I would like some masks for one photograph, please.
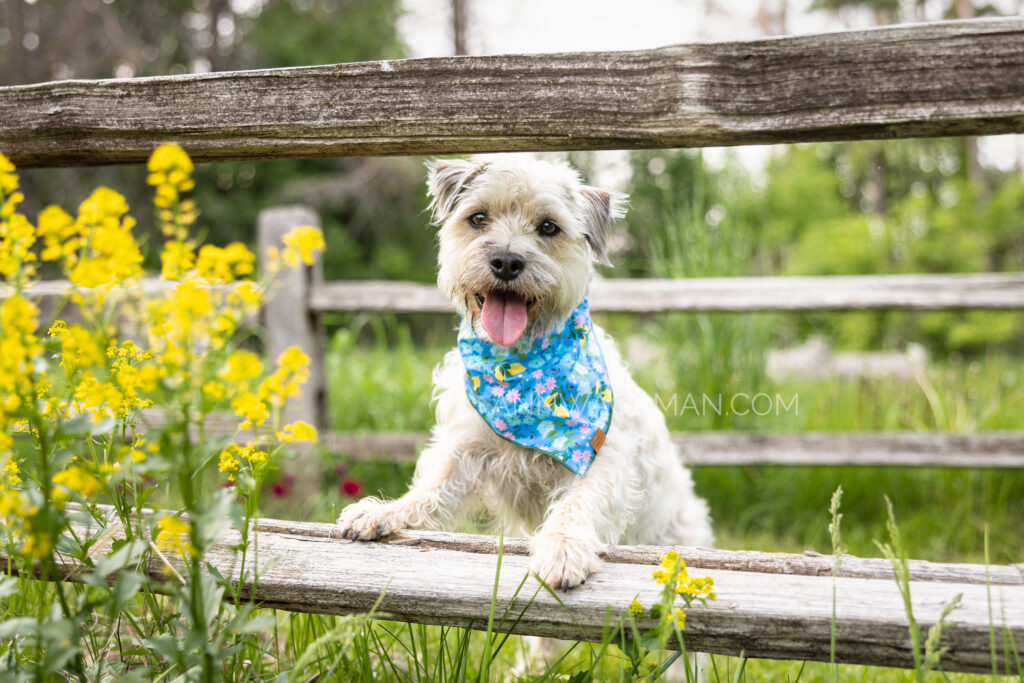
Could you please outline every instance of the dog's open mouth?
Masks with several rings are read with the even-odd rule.
[[[509,346],[515,343],[522,335],[528,323],[528,309],[534,305],[535,300],[526,298],[514,292],[498,290],[493,290],[488,292],[475,294],[476,300],[481,309],[481,321],[485,330],[494,342],[504,346]]]

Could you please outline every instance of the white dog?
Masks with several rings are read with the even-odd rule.
[[[367,498],[345,508],[338,519],[344,537],[368,542],[404,528],[438,525],[470,499],[489,506],[501,519],[533,533],[530,569],[551,586],[565,590],[580,584],[600,566],[599,551],[604,543],[711,546],[712,538],[707,504],[694,493],[692,479],[673,446],[663,416],[651,398],[634,382],[610,338],[591,321],[585,301],[595,262],[606,263],[605,243],[612,221],[621,215],[624,197],[585,185],[570,166],[511,155],[500,162],[436,161],[428,164],[434,223],[439,224],[439,284],[463,318],[459,347],[449,352],[434,374],[437,423],[418,461],[410,491],[395,501]]]

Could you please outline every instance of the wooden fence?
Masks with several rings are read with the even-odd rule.
[[[490,151],[613,149],[1024,133],[1024,17],[953,22],[745,42],[677,46],[637,52],[443,58],[136,79],[61,82],[0,88],[0,149],[21,167],[142,163],[158,143],[179,142],[197,161],[350,155],[439,154]],[[264,520],[259,555],[267,567],[252,597],[270,606],[299,611],[338,613],[367,609],[386,587],[382,610],[394,619],[481,627],[486,622],[495,568],[494,539],[464,535],[405,533],[383,544],[359,544],[336,539],[333,526]],[[637,312],[698,311],[1024,308],[1024,279],[1019,273],[829,278],[733,278],[674,281],[609,280],[594,284],[594,309]],[[828,558],[688,549],[683,554],[691,566],[715,576],[719,600],[690,614],[687,643],[695,650],[774,658],[828,659],[832,597]],[[692,464],[863,464],[1024,467],[1024,434],[1012,432],[974,435],[914,434],[696,434],[676,437]],[[937,620],[940,606],[959,593],[964,602],[946,639],[945,670],[991,671],[990,627],[997,633],[995,659],[999,670],[1013,659],[1005,644],[1024,650],[1022,568],[913,564],[914,614],[925,629]],[[315,268],[291,275],[265,313],[270,353],[286,343],[301,343],[322,364],[322,314],[342,310],[448,311],[447,304],[432,287],[394,283],[324,283]],[[591,640],[634,596],[653,601],[650,568],[664,549],[608,547],[603,571],[559,602],[542,592],[520,621],[498,629]],[[906,616],[885,563],[848,558],[837,583],[838,661],[912,666]],[[410,453],[421,435],[326,433],[328,447]],[[525,571],[526,541],[508,541],[498,593],[498,606],[525,604],[512,591]],[[296,224],[317,221],[306,209],[292,208],[263,213],[259,233],[265,243]],[[323,426],[323,372],[313,372],[320,385],[290,411]],[[229,538],[210,560],[228,578],[237,566]]]
[[[598,642],[616,627],[634,597],[647,607],[655,603],[661,588],[650,577],[666,547],[609,545],[602,550],[603,567],[583,585],[568,592],[550,593],[527,574],[528,539],[505,538],[499,573],[498,538],[454,533],[404,531],[375,544],[339,539],[336,525],[259,519],[258,584],[243,584],[243,596],[259,601],[264,607],[311,613],[342,614],[367,611],[379,600],[378,617],[408,622],[486,628],[493,598],[495,631]],[[679,551],[693,575],[712,575],[718,599],[689,609],[685,627],[688,650],[773,659],[829,660],[833,602],[832,556],[687,548]],[[910,561],[912,611],[924,630],[937,621],[943,606],[960,595],[961,607],[954,611],[942,645],[950,647],[941,659],[943,670],[987,673],[1015,667],[1011,641],[1019,653],[1024,636],[1024,566],[991,566]],[[838,662],[903,667],[912,666],[912,652],[903,603],[887,561],[844,556],[835,587]],[[231,582],[239,580],[238,533],[232,531],[203,557]],[[100,557],[121,534],[115,514],[111,514],[89,556]],[[167,566],[152,555],[140,570],[159,579],[168,578]],[[67,580],[83,580],[83,566],[67,558],[61,568]],[[74,531],[80,540],[97,533],[97,529],[76,523]],[[638,625],[644,630],[655,624],[642,618]],[[1,549],[0,564],[7,564]]]
[[[794,277],[747,277],[668,279],[598,279],[592,284],[590,298],[594,312],[654,313],[710,311],[729,312],[896,309],[921,310],[960,309],[1024,309],[1024,273],[986,273],[978,274]],[[811,433],[789,434],[732,432],[678,433],[674,437],[684,461],[695,466],[774,465],[837,465],[959,467],[1024,467],[1024,432],[970,434],[872,433]],[[323,315],[336,312],[453,313],[452,304],[436,285],[393,281],[324,281],[319,263],[301,273],[293,272],[279,288],[264,318],[272,354],[293,343],[306,349],[318,368],[323,368]],[[290,407],[291,417],[315,423],[323,432],[325,447],[355,459],[377,458],[412,459],[427,437],[424,433],[349,433],[328,430],[325,377],[315,375],[304,397]],[[261,253],[299,221],[317,223],[315,214],[302,206],[267,210],[261,214],[258,233]],[[278,330],[289,331],[277,341]]]

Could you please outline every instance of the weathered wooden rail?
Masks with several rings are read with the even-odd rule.
[[[335,525],[259,519],[259,583],[243,587],[243,594],[267,608],[338,615],[369,610],[381,597],[377,616],[402,621],[486,629],[498,567],[498,540],[490,536],[429,532],[404,532],[384,542],[362,543],[340,539]],[[685,633],[688,650],[763,658],[829,661],[833,600],[832,557],[684,548],[679,551],[694,576],[712,575],[718,600],[689,609]],[[660,587],[650,577],[666,548],[647,546],[606,546],[603,567],[582,586],[555,597],[530,577],[516,597],[516,591],[527,572],[528,539],[505,539],[495,601],[497,631],[595,641],[617,625],[634,597],[647,607],[657,601]],[[998,672],[1015,663],[1005,644],[1008,638],[1020,653],[1024,645],[1024,566],[990,566],[910,561],[913,615],[925,630],[937,620],[943,606],[959,594],[963,603],[950,617],[942,664],[945,671],[992,672],[992,643]],[[839,662],[904,667],[914,666],[906,617],[888,561],[844,556],[836,585],[836,658]],[[204,557],[226,578],[238,581],[238,534],[232,531]],[[113,518],[90,555],[97,558],[123,533]],[[168,571],[160,559],[151,556],[142,571],[163,579]],[[83,567],[67,559],[62,569],[68,580],[83,580]],[[98,531],[80,526],[75,531],[83,537]],[[653,624],[645,619],[639,621],[642,629]],[[1,551],[0,566],[7,565]]]
[[[1024,309],[1024,274],[1011,273],[839,276],[789,276],[662,279],[595,279],[590,288],[591,309],[596,312],[653,313],[666,312],[731,312],[902,309],[908,310],[977,309]],[[305,309],[313,315],[332,312],[451,313],[455,310],[449,299],[433,284],[398,281],[314,281],[309,284]],[[33,284],[27,292],[36,297],[66,297],[73,289],[68,281],[52,280]],[[145,278],[139,285],[141,295],[153,295],[174,286],[174,282]],[[0,299],[9,295],[9,287],[0,284]],[[309,210],[306,223],[320,222],[314,213]]]
[[[893,309],[926,310],[967,308],[1024,309],[1024,273],[985,273],[980,274],[939,274],[789,277],[780,276],[667,279],[596,279],[590,287],[591,309],[597,312],[630,312],[634,313],[719,311],[724,312],[839,310]],[[314,313],[345,311],[393,312],[453,312],[452,303],[435,285],[400,281],[337,281],[311,284],[308,296],[308,308]]]
[[[423,59],[148,78],[89,81],[75,80],[0,88],[0,149],[21,167],[142,163],[158,143],[180,142],[196,161],[354,155],[438,154],[501,151],[654,148],[1011,133],[1024,130],[1024,19],[1018,17],[891,27],[873,30],[739,42],[682,45],[642,51]]]

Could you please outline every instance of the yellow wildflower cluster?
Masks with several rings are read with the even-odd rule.
[[[229,473],[228,480],[234,481],[234,474],[247,464],[254,469],[268,461],[268,455],[265,450],[261,450],[255,445],[240,446],[236,444],[231,444],[220,452],[219,459],[219,471]]]
[[[290,397],[298,397],[300,393],[300,387],[309,377],[309,369],[310,359],[299,347],[291,346],[281,353],[276,360],[277,366],[273,373],[266,377],[259,385],[258,394],[261,399],[276,407],[282,407],[286,399]]]
[[[693,577],[689,575],[685,563],[676,550],[671,550],[660,558],[660,568],[651,574],[656,582],[671,589],[671,593],[666,594],[666,600],[670,596],[673,601],[676,594],[683,599],[683,608],[674,608],[669,612],[663,612],[664,618],[668,620],[674,620],[674,626],[680,630],[684,628],[686,620],[686,614],[683,609],[689,606],[693,600],[707,601],[716,599],[712,577]],[[634,613],[634,607],[631,603],[630,612]]]
[[[243,244],[239,242],[234,242],[223,248],[212,245],[205,245],[200,249],[196,263],[196,269],[199,276],[214,282],[225,283],[233,281],[238,277],[251,275],[254,271],[255,255]]]
[[[20,477],[20,469],[17,461],[13,457],[9,457],[0,471],[0,520],[4,521],[4,526],[10,528],[10,516],[16,516],[21,511],[23,504],[21,493],[17,487],[22,481]]]
[[[60,367],[65,368],[71,373],[81,369],[105,363],[104,354],[99,343],[93,334],[80,325],[74,325],[68,326],[63,320],[57,320],[51,326],[48,332],[49,336],[58,340],[61,348],[61,358]]]
[[[35,241],[35,231],[30,222],[21,214],[16,211],[17,204],[24,199],[23,193],[17,191],[19,185],[18,176],[14,173],[15,169],[6,156],[0,153],[0,274],[9,282],[16,282],[26,277],[30,277],[36,272],[31,263],[36,260],[36,255],[30,251]]]
[[[14,413],[27,402],[32,401],[38,392],[43,377],[36,377],[35,362],[42,354],[43,348],[35,334],[39,312],[36,306],[19,294],[14,294],[0,304],[0,426],[5,433],[10,419],[6,417]]]
[[[219,374],[221,378],[232,383],[244,383],[259,376],[263,370],[263,365],[258,355],[250,351],[238,350],[230,354]]]
[[[151,157],[149,182],[157,187],[155,203],[167,240],[161,256],[164,279],[172,281],[136,312],[140,341],[114,341],[112,321],[127,311],[112,304],[133,303],[123,287],[142,275],[142,255],[132,235],[134,223],[123,195],[100,186],[79,207],[75,216],[53,205],[40,212],[37,227],[15,211],[22,199],[13,165],[0,154],[0,273],[14,290],[0,302],[0,525],[6,540],[20,545],[22,555],[39,560],[52,554],[62,516],[51,505],[93,498],[105,488],[114,501],[133,490],[132,476],[155,476],[178,463],[166,445],[174,440],[162,437],[149,444],[135,434],[137,413],[163,395],[169,396],[175,429],[212,409],[210,401],[228,401],[247,426],[261,426],[273,415],[276,432],[268,431],[250,445],[229,447],[220,454],[220,469],[232,476],[240,470],[266,472],[269,442],[316,441],[317,429],[301,421],[280,427],[280,413],[287,398],[299,395],[299,386],[309,377],[309,359],[296,347],[283,352],[268,375],[258,355],[244,350],[226,351],[239,327],[262,306],[266,283],[252,281],[256,256],[241,243],[198,248],[188,240],[188,228],[195,220],[195,206],[181,195],[192,189],[192,163],[181,148],[164,144]],[[24,294],[39,261],[56,262],[75,287],[83,324],[53,321],[44,340],[37,338],[39,310]],[[288,233],[278,257],[281,264],[311,263],[324,241],[319,230],[305,225]],[[16,437],[42,444],[35,455],[47,458],[50,479],[22,484],[22,470],[10,454]],[[162,549],[194,554],[188,522],[167,515],[157,521],[153,540]],[[93,438],[88,455],[68,461],[63,453],[81,451],[82,425],[73,419],[84,415],[96,422],[119,419],[117,429],[102,425],[103,438]]]
[[[295,421],[295,422],[285,425],[281,431],[276,432],[275,436],[280,443],[303,442],[310,442],[314,443],[318,441],[318,433],[315,427],[303,421]]]
[[[135,343],[129,340],[119,345],[112,345],[107,349],[106,356],[111,359],[109,365],[110,381],[100,380],[94,370],[83,370],[77,377],[73,388],[74,409],[79,414],[90,414],[94,422],[112,416],[122,420],[130,418],[139,410],[153,406],[151,397],[156,392],[159,379],[163,371],[159,366],[151,362],[153,357],[151,353],[138,347]]]
[[[284,249],[274,246],[268,247],[267,252],[268,270],[273,274],[278,272],[284,267],[295,267],[302,263],[309,266],[313,265],[315,254],[326,248],[322,232],[319,228],[307,225],[296,227],[282,237]]]
[[[73,463],[53,476],[53,486],[52,497],[55,502],[60,503],[68,500],[73,493],[86,500],[101,488],[101,482],[95,476],[79,465]]]
[[[687,570],[685,561],[680,558],[677,551],[671,550],[660,558],[661,569],[655,571],[652,575],[657,583],[664,585],[670,582],[674,582],[674,589],[677,594],[698,598],[715,599],[713,581],[712,577],[691,577]]]
[[[187,238],[188,228],[196,219],[196,208],[193,200],[182,200],[181,193],[194,189],[194,182],[190,177],[194,168],[191,160],[180,146],[173,144],[165,144],[158,147],[151,156],[148,163],[149,175],[146,182],[155,187],[154,205],[157,207],[163,233],[181,243]]]
[[[10,456],[0,471],[0,532],[5,532],[0,539],[22,545],[22,553],[33,559],[41,559],[49,554],[53,546],[53,533],[36,528],[36,517],[38,506],[31,504],[26,494],[17,487],[22,482],[19,464]]]
[[[176,552],[182,555],[194,555],[196,551],[190,539],[190,526],[188,522],[172,515],[164,515],[157,521],[154,532],[154,539],[159,550]]]
[[[241,393],[231,402],[231,407],[239,417],[245,418],[239,425],[239,429],[249,429],[255,426],[261,426],[271,415],[271,410],[283,408],[286,398],[300,396],[300,387],[309,377],[309,358],[300,348],[292,346],[278,356],[276,369],[261,381],[255,393],[247,391]]]
[[[143,258],[133,238],[131,230],[135,223],[134,219],[127,215],[128,205],[123,196],[107,187],[99,187],[80,205],[78,218],[75,224],[77,233],[81,236],[83,244],[77,254],[71,253],[65,257],[65,267],[68,271],[68,278],[79,287],[89,288],[118,284],[142,275],[141,265]]]
[[[180,280],[195,266],[195,253],[190,243],[178,240],[168,240],[164,245],[161,255],[161,277],[167,280]]]

